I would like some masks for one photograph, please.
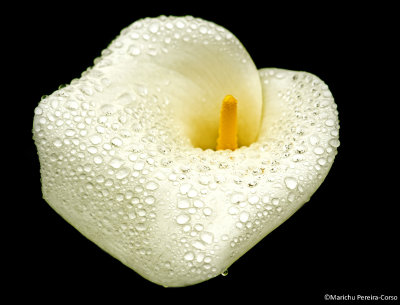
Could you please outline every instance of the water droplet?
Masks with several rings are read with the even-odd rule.
[[[118,170],[116,174],[116,178],[120,180],[128,176],[130,172],[131,171],[127,168],[123,168],[119,170],[119,172]]]
[[[245,212],[241,212],[243,213],[240,213],[239,218],[240,221],[244,223],[248,221],[249,217],[249,213]]]
[[[211,244],[212,243],[214,239],[214,235],[212,233],[208,232],[202,232],[200,235],[201,240],[206,243],[209,244]]]
[[[188,261],[192,261],[194,258],[194,254],[192,252],[188,252],[184,255],[184,259]]]
[[[88,152],[91,154],[96,154],[97,152],[97,148],[92,146],[91,146],[87,148]]]
[[[239,222],[238,223],[237,221],[236,226],[238,229],[242,229],[243,227],[243,223]]]
[[[76,110],[80,107],[79,106],[78,102],[71,100],[72,101],[68,101],[66,104],[66,108],[70,110]]]
[[[197,249],[201,250],[205,250],[206,248],[204,244],[200,241],[194,241],[192,244],[192,246],[196,248]]]
[[[154,47],[148,47],[147,54],[153,56],[157,55],[157,49]]]
[[[201,176],[199,179],[199,183],[203,185],[208,185],[210,181],[210,178],[207,176]]]
[[[196,224],[195,226],[195,230],[198,231],[202,231],[204,228],[202,224]]]
[[[37,115],[41,115],[43,112],[42,108],[38,106],[38,107],[35,108],[34,113]]]
[[[57,148],[62,146],[62,141],[60,139],[56,139],[53,143],[55,147],[56,145]]]
[[[103,158],[100,156],[95,156],[94,159],[93,158],[95,164],[101,164],[103,162]]]
[[[335,129],[330,132],[331,136],[336,137],[339,135],[339,131],[336,129]]]
[[[180,20],[179,19],[176,23],[176,26],[180,29],[184,28],[185,24]]]
[[[101,143],[102,139],[102,137],[101,136],[96,134],[97,135],[94,135],[89,138],[92,144],[97,145]]]
[[[129,160],[133,162],[137,160],[137,155],[133,154],[130,154],[128,157]]]
[[[329,127],[330,127],[334,126],[335,122],[333,121],[335,120],[329,119],[325,121],[325,125]]]
[[[207,216],[210,216],[212,213],[212,209],[207,207],[203,209],[203,214]]]
[[[267,195],[263,197],[262,200],[263,203],[269,203],[270,199],[271,198]]]
[[[139,55],[141,52],[140,47],[135,45],[131,45],[133,46],[130,46],[128,50],[128,54],[135,56]]]
[[[111,115],[117,111],[116,107],[113,105],[109,104],[105,104],[101,106],[100,110],[106,115]],[[104,118],[102,118],[104,124],[104,120],[106,120],[105,116]],[[101,120],[100,122],[102,122]]]
[[[112,159],[110,163],[110,166],[116,169],[120,168],[123,163],[123,160],[115,158],[116,159]]]
[[[227,276],[228,274],[228,269],[224,270],[221,274],[223,276]]]
[[[191,189],[187,194],[187,195],[189,198],[193,198],[197,196],[197,194],[198,194],[196,190]]]
[[[256,195],[249,197],[248,200],[250,204],[254,204],[258,203],[258,202],[260,198]]]
[[[118,147],[122,145],[123,143],[121,139],[116,137],[117,138],[113,138],[111,141],[111,142],[113,145]]]
[[[191,185],[189,184],[184,184],[180,186],[180,190],[181,194],[187,194],[190,189],[191,189]]]
[[[150,205],[153,204],[154,204],[155,200],[156,202],[155,197],[151,196],[147,196],[144,201],[145,203]]]
[[[193,205],[197,208],[202,208],[204,205],[203,201],[199,200],[194,200]]]
[[[320,146],[319,146],[315,148],[314,151],[315,154],[320,155],[324,153],[324,148]]]
[[[288,198],[287,198],[289,202],[294,202],[296,195],[295,194],[291,192],[288,196]]]
[[[319,137],[315,135],[311,135],[313,136],[310,136],[309,140],[312,145],[315,145],[319,143]]]
[[[147,183],[145,187],[148,190],[156,190],[159,186],[156,182],[152,181],[151,181]]]
[[[177,216],[176,221],[177,223],[181,225],[185,224],[190,220],[190,216],[189,216],[186,214],[181,214]]]
[[[286,187],[293,190],[294,189],[297,187],[297,179],[296,179],[292,177],[286,177],[284,180]]]
[[[274,206],[275,204],[275,206],[279,204],[279,199],[277,198],[273,198],[271,201]]]
[[[207,28],[205,26],[201,26],[199,29],[200,33],[205,34],[208,32]]]
[[[65,132],[65,135],[69,137],[73,137],[76,133],[75,130],[71,129],[67,129]]]
[[[282,72],[279,72],[274,76],[279,79],[283,79],[286,75],[286,74]]]
[[[134,32],[130,34],[130,38],[135,40],[139,38],[141,36],[136,32]]]
[[[331,139],[329,142],[329,143],[331,146],[336,148],[340,146],[340,141],[337,139]]]
[[[229,208],[228,211],[229,214],[234,215],[238,214],[239,210],[236,206],[233,206]]]
[[[149,27],[150,32],[155,33],[159,30],[159,24],[157,23],[152,23]]]
[[[92,88],[88,87],[84,87],[79,90],[83,93],[83,94],[88,96],[92,96],[94,92]]]
[[[134,167],[133,165],[134,170],[140,171],[144,168],[145,164],[144,162],[140,161],[136,162],[135,161]]]

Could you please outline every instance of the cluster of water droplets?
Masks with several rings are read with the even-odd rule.
[[[168,100],[163,94],[163,86],[151,87],[141,83],[132,84],[127,91],[117,90],[118,84],[103,71],[113,63],[112,53],[134,56],[155,56],[160,52],[167,53],[177,40],[189,42],[197,39],[205,44],[216,43],[223,40],[225,44],[236,43],[231,34],[219,26],[190,18],[146,19],[135,23],[120,34],[130,39],[115,40],[95,62],[95,66],[84,73],[80,79],[44,98],[36,109],[33,132],[40,159],[44,197],[53,208],[93,241],[144,276],[150,278],[157,274],[159,283],[194,283],[221,273],[253,243],[262,237],[309,198],[327,174],[339,145],[337,112],[331,95],[325,84],[309,74],[272,69],[262,70],[260,74],[264,88],[271,86],[283,88],[275,94],[284,107],[281,115],[273,119],[266,129],[261,129],[259,140],[249,147],[242,147],[233,152],[225,151],[202,150],[191,145],[189,140],[180,134],[177,122],[173,122],[169,115]]]
[[[240,45],[233,35],[225,29],[215,24],[191,17],[179,18],[161,16],[160,18],[156,19],[149,18],[136,22],[122,31],[121,35],[126,35],[131,39],[127,41],[125,48],[128,54],[134,57],[142,55],[155,56],[159,54],[167,54],[169,51],[182,43],[186,43],[208,45],[216,44],[222,46],[233,44]],[[122,49],[124,46],[117,39],[110,47],[111,50]],[[224,50],[229,52],[229,47]]]

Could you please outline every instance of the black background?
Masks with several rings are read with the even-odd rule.
[[[388,117],[394,111],[395,97],[383,97],[393,89],[388,83],[391,76],[384,69],[392,63],[389,58],[394,46],[392,8],[365,4],[353,7],[334,4],[313,5],[267,2],[188,2],[177,5],[171,2],[127,2],[107,1],[97,3],[17,4],[4,10],[2,14],[10,17],[4,26],[7,56],[3,56],[3,64],[10,66],[5,91],[12,94],[6,101],[15,109],[3,113],[4,122],[11,122],[5,133],[12,135],[6,147],[14,147],[10,157],[18,156],[18,162],[5,162],[9,186],[2,191],[12,195],[3,204],[12,211],[3,213],[4,234],[7,238],[2,252],[10,256],[5,262],[7,284],[3,289],[18,299],[42,300],[79,299],[94,300],[119,299],[113,304],[138,303],[141,297],[150,302],[161,296],[163,301],[190,302],[212,299],[225,303],[242,298],[267,304],[290,302],[325,303],[324,294],[349,295],[399,295],[398,215],[395,210],[399,204],[396,185],[398,178],[394,176],[398,151],[395,137],[397,121]],[[144,279],[90,242],[52,210],[41,197],[39,164],[31,133],[33,112],[42,95],[48,94],[79,76],[122,29],[138,19],[160,15],[191,15],[212,21],[230,30],[243,43],[258,68],[274,67],[311,72],[327,83],[337,103],[341,128],[339,153],[326,180],[305,206],[230,267],[228,275],[186,288],[163,288]]]

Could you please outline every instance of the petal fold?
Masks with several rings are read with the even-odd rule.
[[[136,22],[122,32],[120,36],[114,41],[106,52],[111,53],[103,60],[111,64],[101,68],[103,72],[118,81],[114,86],[119,86],[130,94],[137,92],[134,84],[168,102],[169,115],[189,139],[194,147],[215,149],[218,134],[219,112],[223,98],[230,93],[238,100],[238,141],[240,146],[249,145],[257,139],[261,116],[261,87],[257,70],[251,58],[245,49],[232,33],[213,23],[191,17],[162,17],[158,18],[149,18]]]

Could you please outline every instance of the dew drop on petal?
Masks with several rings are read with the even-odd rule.
[[[314,151],[315,154],[320,155],[324,153],[324,148],[319,146],[315,148]]]
[[[186,214],[181,214],[177,216],[176,221],[177,223],[181,225],[185,224],[190,220],[190,216],[189,216]]]
[[[193,247],[200,250],[205,250],[206,248],[204,244],[200,241],[194,241],[192,244]]]
[[[184,28],[185,24],[181,21],[179,19],[176,23],[176,26],[180,29]]]
[[[292,190],[296,188],[297,186],[297,180],[295,178],[291,177],[286,177],[284,180],[285,184],[287,188]]]
[[[116,174],[116,178],[120,180],[128,176],[130,172],[131,171],[127,168],[123,168],[119,170],[118,170]]]
[[[319,143],[319,137],[315,135],[311,135],[313,136],[310,136],[309,140],[312,145],[315,145]]]
[[[192,186],[189,184],[184,184],[180,186],[180,190],[181,194],[187,194],[190,189]]]
[[[229,214],[234,215],[238,214],[239,210],[236,206],[233,206],[229,208],[228,211]]]
[[[197,208],[202,208],[204,205],[203,201],[202,201],[198,199],[196,200],[194,200],[193,205]]]
[[[194,258],[194,254],[192,252],[188,252],[184,255],[184,259],[188,261],[192,261]]]
[[[206,243],[209,244],[211,244],[212,243],[214,239],[214,235],[212,233],[208,232],[202,232],[200,235],[201,240]]]
[[[152,23],[149,28],[149,29],[151,33],[155,33],[157,32],[159,28],[159,24],[157,23]]]
[[[329,119],[325,121],[325,125],[329,127],[330,127],[334,126],[335,122],[334,120],[330,119]]]
[[[210,178],[207,176],[201,176],[199,179],[199,183],[203,185],[208,185],[210,182]]]
[[[141,53],[140,47],[135,45],[133,45],[129,47],[128,52],[130,55],[137,56]]]
[[[248,202],[251,204],[255,204],[258,203],[260,198],[256,195],[254,195],[248,198]]]
[[[189,198],[193,198],[197,196],[197,191],[192,189],[187,193],[187,195]]]
[[[151,181],[147,183],[145,187],[148,190],[156,190],[159,186],[156,182],[152,181]]]
[[[120,168],[122,166],[123,162],[121,159],[120,159],[114,158],[116,159],[112,159],[110,163],[110,166],[116,169]]]
[[[111,141],[111,142],[113,145],[118,147],[122,145],[123,143],[121,139],[119,138],[113,138]]]
[[[93,158],[95,164],[101,164],[103,162],[103,158],[100,156],[95,156],[94,159]]]
[[[135,163],[133,167],[134,169],[135,170],[140,171],[144,168],[145,164],[144,162],[139,161]]]
[[[340,141],[337,139],[331,139],[329,142],[329,143],[331,146],[336,148],[340,146]]]
[[[144,201],[145,203],[150,205],[155,203],[156,199],[155,201],[155,197],[151,196],[147,196]]]
[[[212,213],[212,209],[207,207],[203,209],[203,214],[207,216],[210,216]]]
[[[249,213],[245,212],[241,212],[243,213],[240,213],[239,218],[240,221],[244,223],[248,221],[249,219]]]
[[[94,135],[89,138],[92,144],[96,145],[101,143],[102,139],[101,136],[97,135]]]

